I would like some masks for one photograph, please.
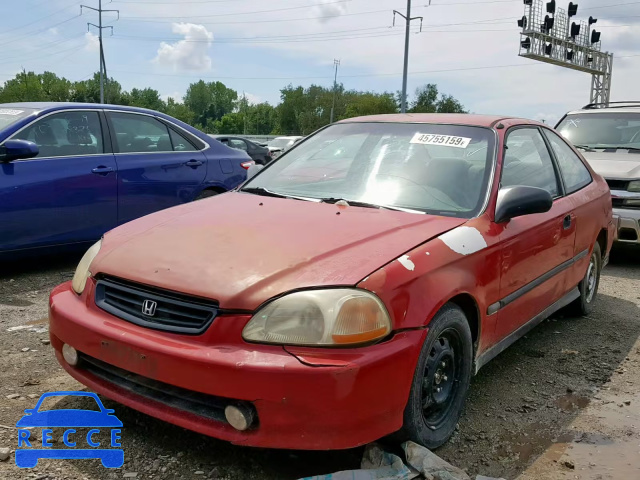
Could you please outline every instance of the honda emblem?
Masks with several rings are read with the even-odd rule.
[[[153,317],[155,314],[157,306],[157,302],[150,300],[145,300],[142,305],[142,313],[146,316],[148,316]]]

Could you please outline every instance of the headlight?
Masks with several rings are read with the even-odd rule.
[[[92,262],[99,252],[101,247],[102,239],[90,247],[80,261],[76,269],[72,282],[72,287],[75,292],[80,295],[84,291],[87,279],[92,275],[89,269]]]
[[[256,313],[243,330],[243,338],[248,341],[264,343],[324,346],[336,346],[368,343],[385,337],[391,330],[391,322],[384,304],[373,294],[362,290],[352,289],[327,289],[296,292],[272,301]]]
[[[628,187],[628,191],[633,192],[640,192],[640,180],[635,180],[637,181],[632,181],[630,182]]]

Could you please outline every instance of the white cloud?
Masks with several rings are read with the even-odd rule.
[[[336,3],[336,0],[323,0],[315,9],[315,14],[319,17],[330,17],[328,18],[319,18],[319,22],[325,23],[329,22],[334,19],[333,17],[337,17],[347,12],[346,2],[344,3]]]
[[[90,32],[86,32],[88,33],[85,33],[85,50],[91,52],[99,52],[99,40],[98,36]]]
[[[211,69],[212,64],[212,60],[208,53],[208,50],[212,43],[214,38],[213,33],[209,32],[205,26],[189,23],[174,23],[172,27],[173,33],[184,35],[184,39],[172,44],[162,42],[158,48],[157,55],[153,61],[158,64],[171,67],[177,71],[207,71]]]
[[[245,92],[244,94],[249,104],[258,104],[263,102],[263,99],[257,95],[251,93]]]

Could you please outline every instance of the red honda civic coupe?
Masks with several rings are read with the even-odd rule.
[[[179,426],[240,445],[295,449],[342,449],[362,445],[392,433],[435,449],[451,436],[462,411],[472,374],[550,315],[564,306],[579,314],[589,313],[595,301],[601,269],[606,263],[615,234],[609,188],[572,146],[544,124],[516,118],[464,115],[413,114],[360,117],[333,124],[305,139],[232,192],[155,213],[109,231],[82,259],[72,281],[58,286],[50,296],[50,337],[58,360],[70,375],[93,390],[137,410]]]

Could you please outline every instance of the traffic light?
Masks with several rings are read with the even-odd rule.
[[[526,29],[527,25],[527,17],[525,16],[523,16],[517,23],[520,28],[525,29]]]
[[[574,52],[569,50],[569,51],[566,52],[566,58],[568,61],[572,61],[574,56]]]
[[[601,32],[595,31],[594,29],[591,34],[591,43],[594,44],[599,42],[600,40]]]
[[[568,6],[568,12],[567,10],[568,17],[572,17],[576,15],[578,10],[578,5],[571,2],[570,2]]]
[[[554,18],[549,16],[550,15],[546,15],[544,21],[544,22],[541,26],[541,31],[544,33],[549,33],[553,27],[554,25]]]
[[[570,30],[570,34],[571,38],[575,41],[576,37],[578,37],[580,33],[581,25],[574,22],[572,22]]]
[[[590,15],[588,22],[589,26],[590,25],[597,23],[597,19],[591,16]]]
[[[529,50],[531,47],[531,41],[529,37],[527,37],[523,42],[522,40],[521,45],[523,49]]]
[[[524,5],[532,6],[530,5],[532,5],[532,1],[534,0],[523,0]]]
[[[555,14],[556,8],[556,4],[555,0],[552,0],[548,2],[546,6],[547,13],[554,14]]]
[[[544,49],[545,50],[545,54],[549,56],[551,55],[553,46],[552,44],[547,44]]]

